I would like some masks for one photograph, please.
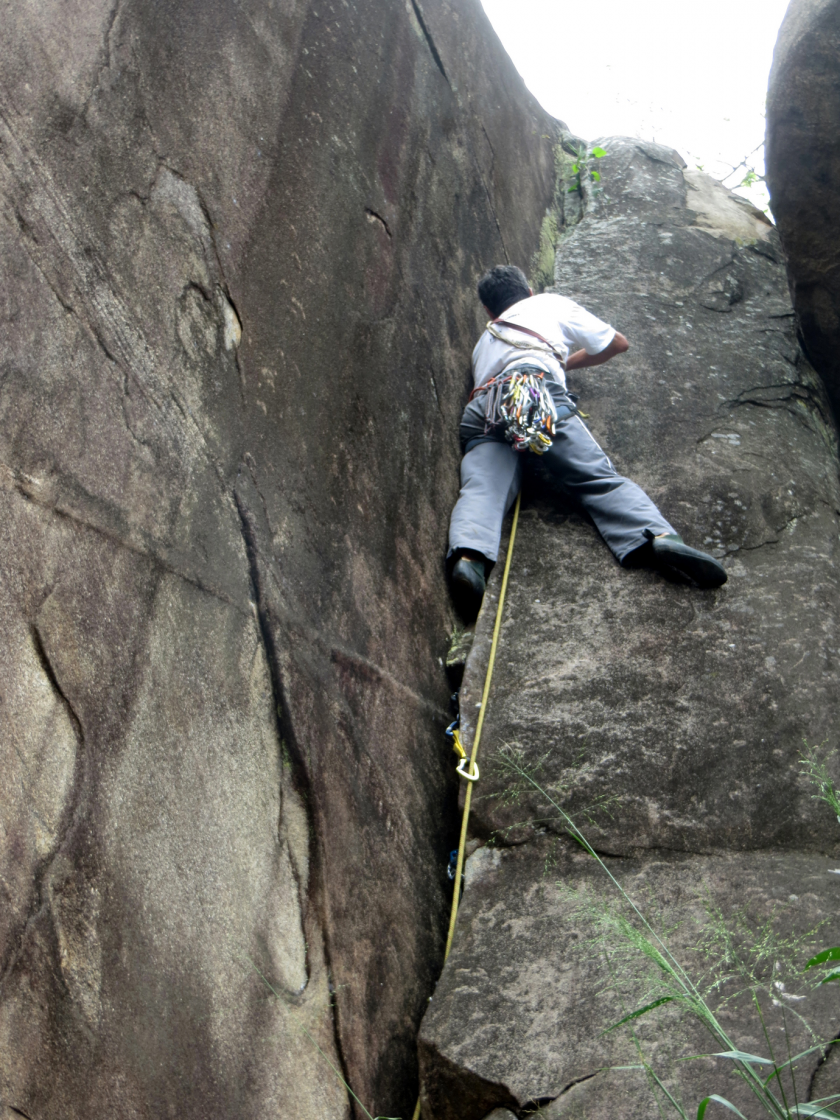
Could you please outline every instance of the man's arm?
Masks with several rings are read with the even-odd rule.
[[[626,352],[629,348],[629,342],[623,334],[617,332],[607,348],[592,356],[582,349],[569,356],[566,363],[566,370],[568,371],[595,366],[602,364],[619,354]]]

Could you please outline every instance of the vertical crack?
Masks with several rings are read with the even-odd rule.
[[[80,746],[84,743],[84,736],[81,721],[74,708],[59,682],[51,662],[46,652],[43,640],[37,626],[33,625],[31,629],[31,635],[35,652],[42,670],[49,681],[53,689],[65,707]]]
[[[250,580],[260,634],[268,664],[278,740],[286,744],[290,759],[294,784],[304,796],[309,822],[311,836],[316,836],[311,783],[303,752],[296,738],[282,674],[280,657],[271,622],[271,612],[260,568],[258,534],[256,518],[237,484],[233,494],[240,521],[241,531],[249,566]],[[339,1068],[345,1085],[350,1085],[349,1071],[342,1044],[337,1003],[332,1003],[332,1014],[334,1045]],[[310,899],[314,890],[326,891],[319,850],[314,842],[310,854]],[[321,914],[320,923],[325,964],[332,992],[333,971],[329,940],[329,933],[322,903],[319,909]],[[257,494],[264,503],[255,479],[253,468],[247,460],[240,468],[240,478],[249,478]],[[302,917],[304,913],[304,901],[302,897],[300,901]],[[309,961],[307,953],[307,982],[309,978]],[[244,475],[245,466],[249,474]]]
[[[840,1034],[827,1043],[823,1052],[813,1072],[809,1083],[808,1092],[808,1100],[813,1101],[815,1093],[823,1092],[817,1084],[820,1073],[828,1059],[836,1052],[835,1049],[840,1043]],[[836,1064],[836,1058],[832,1065]]]
[[[264,586],[259,565],[257,530],[254,517],[237,487],[234,491],[234,499],[239,517],[242,536],[247,555],[252,596],[256,607],[258,628],[269,671],[272,693],[272,707],[278,744],[288,752],[294,786],[306,793],[309,785],[305,764],[297,744],[288,714],[289,708],[286,699],[277,647],[270,621]],[[304,898],[304,889],[295,860],[289,850],[289,864],[297,887],[301,926],[304,930],[308,898]],[[311,979],[310,954],[305,952],[305,989]],[[283,783],[281,778],[279,793],[281,822],[283,818]],[[309,832],[313,831],[312,809],[308,807]],[[305,796],[304,801],[309,806],[309,798]]]
[[[416,0],[411,0],[411,4],[426,41],[435,63],[451,89],[451,84],[445,70],[442,60]]]
[[[289,710],[285,693],[277,647],[270,621],[270,608],[267,603],[263,580],[260,572],[257,530],[254,517],[238,488],[234,489],[234,498],[240,521],[240,525],[249,565],[249,574],[253,597],[256,608],[258,625],[269,669],[278,737],[287,744],[296,778],[306,791],[309,785],[305,761],[297,743],[294,732],[287,715]]]
[[[70,784],[66,803],[55,831],[55,840],[50,852],[37,861],[33,868],[33,900],[28,914],[22,923],[15,948],[10,951],[0,973],[0,993],[5,986],[24,950],[28,933],[35,921],[48,907],[50,871],[82,814],[88,764],[86,744],[81,720],[61,685],[48,655],[38,626],[33,624],[29,630],[35,654],[40,667],[65,710],[76,740],[76,753],[73,778]]]

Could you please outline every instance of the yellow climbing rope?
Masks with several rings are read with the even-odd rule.
[[[464,854],[473,785],[478,778],[477,758],[498,645],[505,598],[519,515],[521,493],[516,500],[503,577],[500,592],[489,659],[476,729],[469,761],[469,771],[463,771],[463,760],[466,756],[456,730],[454,736],[455,750],[463,757],[457,771],[468,780],[463,809],[450,921],[444,956],[444,964],[451,950],[460,899]],[[412,1120],[420,1120],[422,1102],[418,1099]]]
[[[504,604],[519,514],[521,495],[517,495],[509,543],[497,610],[489,659],[476,729],[469,761],[469,770],[462,775],[469,779],[465,795],[455,876],[455,885],[449,927],[444,956],[444,964],[450,953],[456,922],[460,898],[465,846],[473,785],[478,776],[477,759],[483,725],[496,657]]]

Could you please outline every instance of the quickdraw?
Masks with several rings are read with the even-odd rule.
[[[485,433],[499,425],[504,425],[506,440],[513,444],[514,449],[521,452],[530,451],[540,456],[551,446],[555,431],[557,412],[546,384],[544,372],[533,367],[522,367],[501,377],[491,379],[475,389],[470,399],[480,393],[486,393],[485,410]]]
[[[460,715],[449,726],[444,733],[453,741],[453,752],[460,758],[456,771],[465,781],[474,782],[479,780],[479,769],[476,762],[471,770],[469,766],[470,760],[460,740],[459,727]]]

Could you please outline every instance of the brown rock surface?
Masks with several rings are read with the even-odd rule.
[[[840,407],[840,239],[837,216],[840,199],[840,6],[833,0],[791,0],[776,44],[767,100],[766,171],[773,212],[786,253],[792,292],[804,343],[811,361],[826,383],[835,413]]]
[[[526,93],[474,0],[317,2],[127,1],[12,6],[0,27],[3,66],[0,141],[3,354],[0,367],[3,651],[0,667],[3,779],[0,847],[0,1099],[7,1111],[42,1120],[88,1116],[338,1117],[348,1115],[348,1097],[315,1045],[339,1067],[373,1114],[410,1115],[415,1089],[414,1030],[439,966],[452,784],[439,744],[448,693],[440,664],[451,619],[440,570],[446,520],[457,482],[456,425],[477,318],[471,286],[486,260],[530,258],[553,186],[552,124]]]
[[[494,1106],[521,1109],[555,1099],[546,1116],[580,1115],[642,1120],[656,1107],[643,1081],[631,1089],[618,1074],[584,1083],[602,1067],[627,1061],[618,1037],[598,1035],[620,1016],[609,1002],[589,1008],[598,970],[564,953],[569,938],[584,936],[551,884],[572,879],[601,901],[610,897],[606,879],[589,858],[575,862],[564,845],[565,823],[545,793],[562,807],[639,892],[650,890],[667,926],[686,919],[706,889],[729,918],[747,903],[757,921],[808,881],[808,903],[788,914],[791,930],[804,935],[814,914],[830,917],[823,945],[836,944],[838,826],[799,773],[803,740],[834,743],[834,699],[838,692],[838,530],[840,499],[835,432],[823,386],[798,347],[778,237],[752,209],[691,172],[671,150],[633,141],[608,140],[598,165],[604,194],[592,197],[582,216],[569,206],[556,257],[556,286],[626,333],[632,349],[618,360],[570,377],[592,430],[620,470],[644,486],[689,542],[723,558],[730,580],[718,591],[699,592],[648,571],[619,568],[589,522],[551,485],[537,478],[523,500],[494,681],[484,727],[472,832],[496,845],[472,856],[488,873],[467,884],[453,950],[420,1032],[426,1120],[481,1120]],[[488,594],[460,692],[464,738],[471,741],[484,678],[496,592]],[[710,1044],[690,1034],[684,1047],[671,1037],[674,1019],[663,1012],[646,1037],[664,1070],[693,1069],[670,1061]],[[693,1073],[668,1072],[695,1113],[702,1086]],[[741,1007],[728,1024],[745,1050],[753,1044],[753,1025]],[[822,1038],[837,1034],[836,995],[815,1015]],[[807,1092],[819,1055],[800,1070],[800,1092]],[[546,793],[510,772],[511,755]],[[705,1090],[730,1095],[725,1072]],[[556,836],[558,875],[545,869]]]

